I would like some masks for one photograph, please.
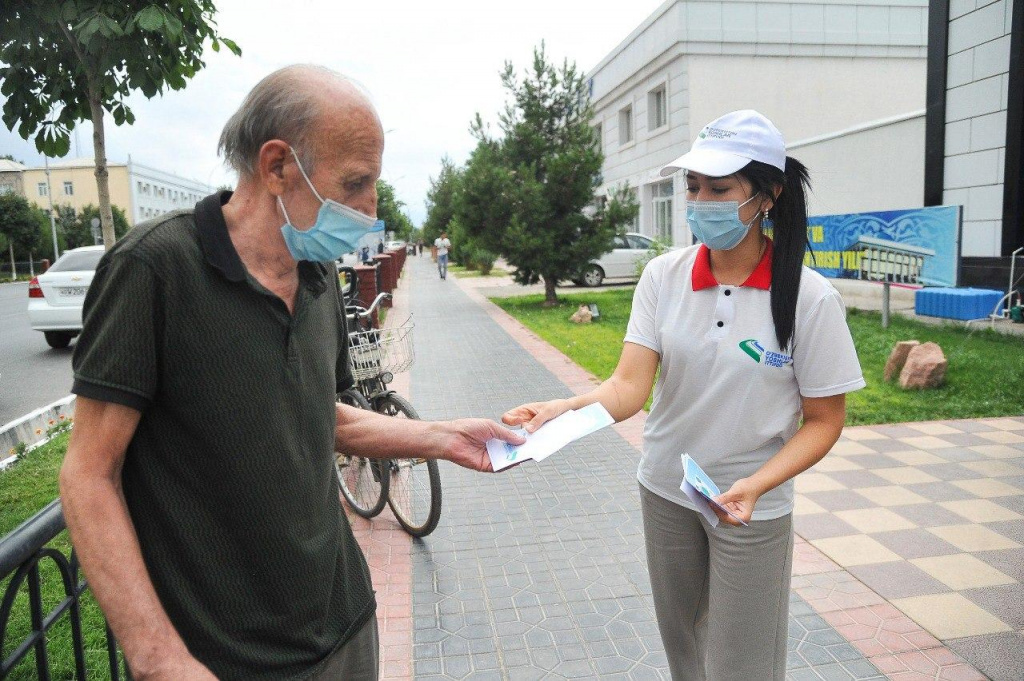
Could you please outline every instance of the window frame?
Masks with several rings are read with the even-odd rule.
[[[648,91],[648,132],[659,132],[669,127],[670,119],[668,101],[668,92],[667,81],[661,81]],[[657,100],[660,94],[661,104],[660,110],[656,106]],[[661,118],[660,124],[655,125],[657,118]]]
[[[619,147],[625,147],[635,143],[635,120],[633,103],[632,102],[620,108],[618,112],[618,117]],[[625,119],[628,125],[623,125]],[[628,134],[624,138],[624,131]]]

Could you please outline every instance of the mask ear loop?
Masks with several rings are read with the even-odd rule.
[[[278,196],[277,199],[278,204],[288,224],[291,225],[290,218],[285,208],[282,200],[280,196]]]
[[[324,200],[314,187],[310,179],[306,173],[298,156],[293,147],[289,146],[289,148],[295,159],[297,166],[312,192],[321,203],[325,202]]]

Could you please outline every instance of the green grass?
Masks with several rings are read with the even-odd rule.
[[[934,326],[894,315],[888,330],[881,329],[880,314],[850,310],[849,323],[868,387],[848,395],[847,424],[852,425],[1017,415],[1024,413],[1024,338],[1000,334],[986,329],[967,330],[955,325]],[[560,296],[560,306],[545,309],[540,306],[543,295],[491,299],[579,365],[603,380],[611,375],[618,360],[631,306],[632,289]],[[905,391],[896,383],[885,384],[882,380],[884,365],[892,348],[898,340],[934,341],[941,346],[949,362],[945,385],[935,390]],[[600,321],[587,325],[576,325],[568,319],[581,303],[597,303],[601,313]]]
[[[478,270],[469,270],[460,265],[449,265],[448,270],[460,278],[475,277],[485,276]],[[487,276],[496,277],[503,277],[509,275],[506,270],[499,268],[493,268]]]
[[[34,515],[58,496],[57,477],[67,446],[69,434],[63,434],[42,447],[31,452],[5,471],[0,471],[0,536],[4,536],[27,519]],[[106,638],[102,614],[91,594],[87,591],[82,600],[82,628],[85,645],[88,679],[110,679],[106,655]],[[66,615],[49,631],[47,650],[53,679],[75,679],[70,625]],[[23,584],[15,601],[3,650],[5,656],[21,643],[30,630],[27,587]],[[44,615],[64,598],[63,585],[52,561],[47,559],[40,563]],[[11,681],[29,681],[36,678],[34,655],[30,653],[7,677]],[[70,542],[66,531],[58,535],[48,546],[70,556]],[[10,576],[0,581],[0,594],[4,593],[11,580]]]

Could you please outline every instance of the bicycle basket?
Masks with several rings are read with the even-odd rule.
[[[357,381],[376,377],[385,371],[394,374],[408,370],[414,362],[414,351],[412,339],[413,322],[409,321],[396,327],[355,332],[349,333],[349,360],[353,376]]]

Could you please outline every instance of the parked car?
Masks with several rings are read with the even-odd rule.
[[[637,279],[636,264],[647,255],[654,243],[651,238],[639,233],[629,232],[622,235],[615,235],[613,249],[590,263],[573,282],[579,286],[598,286],[607,278],[622,278]],[[668,249],[675,250],[675,246]]]
[[[404,241],[395,240],[389,241],[385,243],[386,250],[397,250],[405,248],[406,243]]]
[[[82,331],[82,312],[85,297],[99,262],[105,251],[103,246],[92,246],[73,249],[65,252],[48,270],[30,281],[28,311],[31,328],[43,332],[47,343],[53,348],[66,348],[72,339]]]

